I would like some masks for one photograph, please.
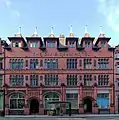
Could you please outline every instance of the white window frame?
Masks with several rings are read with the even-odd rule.
[[[14,93],[10,96],[10,99],[9,99],[9,108],[10,110],[24,110],[24,107],[22,109],[20,108],[20,109],[18,108],[18,101],[19,99],[24,99],[25,102],[25,98],[24,97],[22,98],[19,97],[19,94],[22,94],[22,93],[15,93],[15,94],[18,94],[18,98],[11,98],[14,95]],[[16,99],[17,100],[17,109],[15,108],[15,109],[14,108],[11,109],[10,107],[10,101],[11,99]],[[23,95],[24,96],[24,95]]]
[[[119,53],[117,53],[116,56],[116,58],[119,58]]]
[[[13,42],[12,45],[14,47],[16,47],[16,43],[18,44],[18,47],[21,47],[21,42],[16,41],[16,42]]]
[[[30,42],[30,47],[33,48],[37,48],[38,46],[38,42]]]

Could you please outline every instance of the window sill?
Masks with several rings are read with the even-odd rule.
[[[44,85],[44,87],[56,87],[54,88],[59,87],[61,86],[58,85]]]
[[[109,110],[111,108],[97,108],[100,110]]]
[[[26,86],[24,86],[10,86],[10,88],[22,88]]]
[[[114,73],[117,74],[119,74],[119,72]]]
[[[78,85],[66,85],[66,87],[78,87]]]

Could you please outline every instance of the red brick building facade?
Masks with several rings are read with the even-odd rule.
[[[114,49],[108,43],[111,38],[105,37],[103,33],[100,33],[99,37],[96,39],[90,36],[87,31],[82,39],[74,36],[73,32],[70,32],[70,35],[66,38],[63,34],[56,38],[52,31],[48,37],[39,37],[36,32],[32,35],[34,36],[24,38],[20,33],[15,35],[14,37],[8,37],[11,43],[9,45],[6,43],[4,48],[5,58],[5,82],[4,86],[5,92],[5,114],[46,114],[50,110],[54,110],[58,114],[61,107],[64,113],[68,113],[68,106],[63,104],[48,104],[49,102],[56,101],[60,101],[71,102],[72,112],[77,114],[88,113],[96,113],[107,112],[114,113],[115,109],[114,102],[115,104],[114,93]]]
[[[115,84],[114,82],[115,86],[115,112],[118,113],[119,113],[119,45],[115,47],[114,58],[114,64],[115,70],[114,68],[115,75],[114,80]]]
[[[4,68],[3,70],[4,66],[3,67],[4,63],[3,65],[4,54],[2,50],[3,42],[3,41],[0,37],[0,116],[1,114],[4,109],[4,103],[3,105],[4,101],[4,92],[2,87],[4,87],[1,85],[4,85],[4,80],[3,82],[4,76]]]

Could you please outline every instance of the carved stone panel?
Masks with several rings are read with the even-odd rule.
[[[60,94],[61,92],[61,90],[53,90],[55,91],[49,90],[43,90],[42,92],[43,96],[45,93],[52,92],[56,92]]]
[[[84,88],[83,91],[83,98],[87,96],[93,97],[94,92],[92,88]]]
[[[28,96],[31,97],[35,97],[33,96],[38,97],[39,97],[40,93],[39,91],[28,91]]]

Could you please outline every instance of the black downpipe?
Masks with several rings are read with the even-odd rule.
[[[69,116],[71,116],[71,103],[69,103]]]

